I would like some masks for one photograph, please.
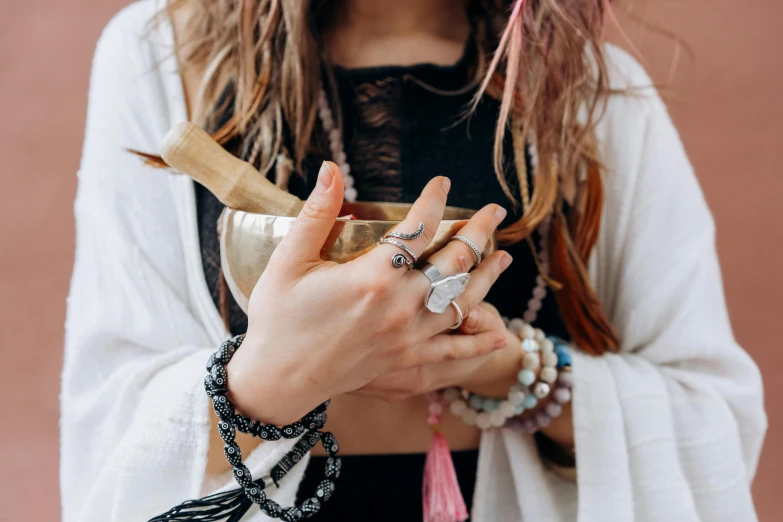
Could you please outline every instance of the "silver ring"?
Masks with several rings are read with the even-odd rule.
[[[448,328],[454,330],[455,330],[460,328],[462,323],[464,319],[463,314],[460,308],[456,302],[456,301],[452,300],[450,303],[454,308],[456,311],[458,315],[458,316],[456,323],[452,326]]]
[[[481,263],[482,257],[481,252],[471,240],[466,237],[461,235],[458,235],[451,238],[451,240],[457,240],[462,242],[469,246],[472,250],[474,254],[475,258],[475,266]]]
[[[432,284],[444,277],[438,268],[430,263],[426,263],[421,269],[421,270],[429,279]]]
[[[424,221],[420,222],[416,231],[410,234],[406,234],[401,232],[394,231],[389,233],[386,237],[390,237],[405,240],[411,240],[416,239],[421,236],[424,230]]]
[[[393,255],[391,260],[392,264],[395,268],[401,268],[406,265],[409,269],[413,269],[413,261],[408,258],[408,257],[401,253],[396,253],[398,254]]]
[[[427,309],[434,313],[444,313],[452,301],[464,293],[465,289],[471,278],[470,274],[466,272],[448,276],[443,276],[439,269],[430,263],[426,263],[420,270],[426,275],[430,281],[427,292],[425,295],[424,302]]]
[[[419,259],[414,252],[406,245],[395,239],[389,238],[387,237],[382,240],[382,243],[387,243],[399,248],[405,252],[409,255],[411,259],[405,259],[410,263],[406,263],[410,267]],[[399,268],[403,265],[400,263],[399,254],[395,254],[392,258],[392,264],[395,268]]]

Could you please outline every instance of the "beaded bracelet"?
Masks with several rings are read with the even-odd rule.
[[[319,511],[322,502],[329,499],[335,487],[333,480],[339,477],[342,459],[336,457],[340,446],[332,433],[319,431],[326,423],[326,410],[330,401],[324,402],[298,421],[279,428],[273,425],[263,424],[236,413],[234,407],[228,399],[226,366],[244,340],[244,334],[223,343],[208,361],[204,384],[207,395],[211,398],[214,410],[219,419],[218,432],[225,445],[223,450],[227,460],[233,467],[234,478],[243,489],[245,496],[254,503],[259,505],[263,513],[270,517],[279,518],[287,522],[295,522],[312,516]],[[237,430],[269,441],[302,437],[271,471],[270,479],[275,485],[320,441],[328,456],[324,472],[325,478],[319,483],[314,497],[309,498],[296,507],[282,508],[278,503],[266,497],[264,490],[270,483],[264,478],[254,481],[249,470],[242,462],[241,450],[234,440]]]
[[[555,388],[551,394],[552,400],[547,403],[543,411],[538,411],[533,418],[518,418],[510,419],[507,426],[517,431],[533,434],[540,429],[548,427],[553,419],[559,417],[562,413],[563,408],[571,399],[572,395],[571,390],[573,386],[572,361],[567,344],[559,338],[551,336],[547,338],[554,344],[554,352],[557,357],[557,368],[559,372]]]
[[[552,385],[557,378],[557,359],[554,344],[541,330],[533,327],[519,319],[514,319],[505,322],[511,331],[522,338],[521,346],[524,353],[523,366],[518,375],[518,383],[511,387],[506,399],[501,401],[472,393],[464,398],[463,393],[455,389],[446,391],[444,398],[451,403],[450,410],[468,424],[474,424],[483,429],[503,426],[507,420],[535,407],[539,400],[549,395]],[[543,362],[543,367],[536,382],[536,371]]]

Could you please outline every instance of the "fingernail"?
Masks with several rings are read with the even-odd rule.
[[[504,270],[509,267],[512,261],[513,261],[513,257],[509,254],[506,252],[504,252],[502,257],[500,261],[500,265],[503,270]]]
[[[497,224],[501,223],[507,214],[507,213],[506,209],[500,206],[498,206],[495,211],[495,215],[494,213],[495,219]]]
[[[317,183],[320,188],[327,191],[332,184],[334,177],[331,167],[327,161],[324,161],[321,166],[318,174]]]
[[[444,191],[444,192],[448,193],[450,189],[451,185],[451,183],[450,179],[446,177],[442,177],[442,187]]]
[[[500,336],[496,339],[494,347],[496,349],[501,349],[506,347],[508,342],[505,336]]]
[[[479,319],[480,314],[479,310],[474,308],[469,314],[466,322],[466,326],[469,330],[473,330],[477,327]]]

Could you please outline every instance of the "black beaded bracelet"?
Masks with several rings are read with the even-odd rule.
[[[332,478],[338,477],[342,462],[336,456],[340,448],[333,434],[319,431],[325,423],[328,401],[320,405],[297,422],[279,428],[273,425],[266,425],[237,414],[227,395],[227,372],[225,367],[242,344],[245,335],[241,335],[223,343],[215,354],[210,357],[207,364],[208,377],[205,381],[205,390],[211,398],[216,415],[220,418],[218,429],[221,439],[225,442],[224,450],[227,460],[234,468],[234,477],[249,499],[260,506],[267,516],[293,522],[312,516],[320,509],[322,501],[328,500],[334,489]],[[237,429],[268,441],[277,440],[281,438],[290,439],[305,435],[272,470],[272,478],[276,484],[319,440],[332,461],[325,469],[325,479],[319,484],[315,496],[306,500],[298,507],[283,508],[265,495],[266,481],[254,481],[248,468],[243,463],[240,449],[234,440]]]
[[[232,465],[235,481],[243,488],[237,492],[221,493],[193,501],[188,501],[155,518],[150,522],[180,520],[216,521],[228,517],[232,520],[239,520],[252,504],[258,504],[262,512],[271,518],[278,518],[286,522],[295,522],[312,517],[331,496],[335,487],[334,480],[339,477],[342,463],[338,456],[339,444],[332,433],[319,431],[324,427],[329,401],[324,402],[298,421],[279,428],[273,425],[262,424],[236,412],[228,397],[226,366],[244,340],[243,334],[221,344],[219,348],[208,360],[204,385],[207,395],[211,398],[214,410],[219,419],[217,427],[220,436],[224,443],[224,453],[228,462]],[[320,441],[328,456],[323,479],[316,488],[315,496],[309,498],[298,506],[283,508],[276,502],[266,497],[265,488],[272,484],[276,485]],[[248,468],[243,464],[240,447],[235,442],[236,431],[250,434],[267,441],[302,437],[287,454],[273,467],[267,480],[263,478],[254,481]]]

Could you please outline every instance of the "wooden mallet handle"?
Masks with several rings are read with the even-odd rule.
[[[176,170],[188,175],[206,187],[225,205],[232,208],[249,212],[283,216],[297,216],[305,202],[277,187],[250,164],[237,158],[224,149],[201,128],[190,122],[183,122],[170,129],[164,139],[160,153],[165,162]]]

